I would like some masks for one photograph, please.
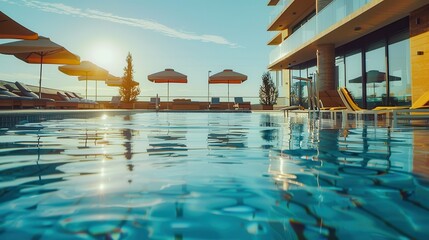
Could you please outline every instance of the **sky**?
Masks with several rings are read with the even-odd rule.
[[[270,9],[266,0],[78,0],[0,0],[0,10],[19,23],[42,36],[47,37],[80,57],[82,61],[90,61],[108,70],[111,75],[122,76],[127,54],[132,53],[134,69],[134,80],[140,83],[141,93],[138,100],[146,101],[157,94],[165,99],[167,94],[167,85],[152,83],[147,80],[148,75],[171,68],[188,76],[188,84],[170,84],[170,100],[176,98],[189,98],[202,101],[207,98],[207,80],[210,70],[210,75],[229,69],[248,75],[248,80],[242,84],[230,86],[230,97],[241,96],[254,103],[258,103],[258,95],[262,75],[267,69],[270,47],[266,45],[270,36],[266,30],[269,22]],[[19,81],[27,84],[38,85],[40,65],[28,64],[12,56],[0,54],[0,80]],[[78,81],[76,77],[66,75],[58,70],[58,65],[43,65],[42,86],[78,92],[85,95],[85,82]],[[118,88],[106,86],[103,82],[98,82],[99,99],[109,100],[111,96],[118,95]],[[228,85],[210,85],[210,96],[227,97]],[[88,95],[95,94],[95,82],[88,82]],[[19,40],[10,39],[6,40],[2,39],[0,44]]]

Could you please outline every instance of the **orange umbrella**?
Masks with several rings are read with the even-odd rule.
[[[167,89],[167,107],[168,109],[169,95],[169,84],[172,83],[187,83],[187,76],[178,72],[177,72],[172,69],[166,69],[163,71],[152,74],[148,76],[148,80],[155,83],[166,83],[168,84]]]
[[[103,75],[107,77],[108,73],[108,71],[102,68],[91,62],[87,61],[83,61],[78,65],[66,65],[58,67],[59,70],[64,73],[71,76],[85,76],[86,84],[86,94],[85,98],[89,97],[88,96],[87,93],[88,79],[90,76]]]
[[[228,84],[228,105],[229,103],[229,85],[232,84],[240,84],[245,81],[247,80],[247,76],[243,74],[234,71],[230,69],[225,69],[224,71],[220,72],[209,77],[209,84]],[[229,109],[229,104],[228,107]]]
[[[105,81],[106,85],[113,87],[120,87],[122,84],[123,79],[118,77],[116,78],[112,78],[108,79]],[[139,82],[134,81],[132,82],[133,86],[138,86],[139,84]]]
[[[5,39],[19,39],[34,40],[38,39],[38,34],[28,29],[16,22],[12,19],[2,12],[0,10],[0,38]]]
[[[36,40],[24,40],[7,43],[0,45],[0,53],[9,55],[13,55],[19,59],[28,63],[35,64],[40,64],[39,92],[39,97],[41,97],[41,93],[42,69],[43,64],[79,64],[80,60],[80,57],[70,52],[62,46],[57,44],[53,42],[48,38],[44,37],[40,37]]]

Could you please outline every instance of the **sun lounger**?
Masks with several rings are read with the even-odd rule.
[[[320,113],[322,118],[324,113],[326,113],[330,114],[330,118],[335,120],[336,118],[337,113],[342,112],[342,110],[346,110],[347,108],[344,104],[340,96],[336,90],[327,90],[323,91],[319,91]]]
[[[62,94],[66,96],[67,98],[68,96],[68,101],[84,102],[86,102],[84,98],[78,97],[79,96],[74,93],[65,91],[64,92],[60,92]],[[57,96],[58,94],[59,92],[57,92]]]
[[[13,92],[9,91],[9,89],[13,89],[9,84],[9,88],[3,87],[0,88],[1,94],[3,99],[9,98],[9,100],[11,100],[15,101],[12,107],[13,108],[31,108],[35,107],[48,108],[54,107],[53,106],[54,99],[46,99],[45,98],[39,99],[37,95],[27,94],[28,95],[21,94],[23,95],[19,95]]]
[[[20,82],[16,82],[15,84],[17,88],[21,91],[22,95],[25,96],[30,97],[34,99],[39,99],[39,96],[35,93],[29,88],[24,84]]]
[[[392,115],[392,121],[391,126],[396,127],[398,120],[403,119],[409,120],[418,119],[429,119],[429,91],[426,92],[415,101],[412,106],[379,106],[371,110],[361,109],[354,101],[351,95],[346,88],[340,88],[338,91],[341,97],[346,105],[348,110],[345,114],[353,113],[357,115],[372,114],[374,115],[375,124],[377,124],[377,115],[381,114],[388,115]]]
[[[353,114],[355,115],[355,119],[358,120],[360,115],[361,119],[365,115],[372,115],[374,119],[374,123],[376,127],[377,126],[378,115],[386,116],[391,113],[391,109],[381,109],[377,110],[375,109],[369,110],[360,108],[356,103],[347,88],[339,88],[338,91],[339,95],[347,109],[348,110],[343,110],[343,120],[347,120],[349,114]]]
[[[58,90],[57,95],[59,100],[55,101],[56,108],[65,109],[89,109],[98,108],[98,103],[94,102],[95,101],[80,98],[74,97],[74,95],[68,94],[65,93],[67,92],[59,91]],[[73,97],[70,97],[68,96],[72,96]]]
[[[392,125],[393,127],[397,127],[398,121],[401,120],[429,120],[429,91],[427,91],[417,99],[410,107],[406,108],[402,107],[398,108],[392,107],[378,107],[374,109],[376,109],[380,108],[384,109],[391,110],[392,116]]]
[[[296,110],[303,110],[305,109],[301,106],[285,106],[287,107],[283,107],[278,110],[283,111],[284,117],[288,116],[289,111]]]
[[[2,86],[8,90],[8,91],[19,95],[20,93],[21,95],[21,91],[17,88],[15,84],[9,83],[5,84]]]
[[[220,98],[218,97],[212,97],[211,100],[211,104],[220,104]]]
[[[209,105],[209,109],[221,109],[221,107],[220,98],[218,97],[213,97],[212,96],[211,101]]]
[[[243,109],[250,110],[251,106],[250,102],[245,102],[243,101],[243,97],[234,97],[234,102],[233,107],[237,110],[241,110]]]
[[[346,109],[346,107],[343,102],[340,96],[336,90],[327,90],[323,91],[320,91],[319,94],[319,100],[321,104],[320,103],[320,110],[328,110],[332,109],[336,110],[341,109]]]
[[[160,102],[160,98],[158,97],[151,97],[150,100],[149,108],[151,109],[155,109],[157,110],[159,109],[161,105]]]
[[[48,108],[52,108],[56,105],[54,105],[55,100],[50,98],[39,98],[39,96],[35,93],[27,86],[23,83],[17,81],[16,83],[15,81],[15,86],[18,88],[21,93],[21,95],[29,97],[33,99],[36,107]]]
[[[0,86],[0,107],[5,108],[15,109],[16,108],[29,108],[34,107],[34,103],[33,98],[20,96],[16,94],[11,92],[6,88],[2,86]]]
[[[109,108],[119,108],[121,100],[122,97],[120,96],[112,96],[111,101],[109,103]]]

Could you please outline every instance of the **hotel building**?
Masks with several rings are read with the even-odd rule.
[[[299,105],[306,106],[308,94],[305,87],[306,82],[298,79],[313,77],[317,73],[317,83],[319,91],[336,89],[344,86],[348,88],[357,102],[361,107],[370,109],[379,105],[409,105],[425,92],[429,90],[429,0],[269,0],[268,5],[272,10],[268,31],[272,36],[267,45],[273,45],[268,67],[270,71],[281,72],[286,101],[285,105]]]

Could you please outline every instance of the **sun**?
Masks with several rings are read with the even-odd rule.
[[[106,41],[98,41],[92,45],[89,56],[91,61],[99,66],[103,67],[110,72],[116,72],[121,69],[121,64],[125,58],[121,56],[121,49],[116,44]]]

